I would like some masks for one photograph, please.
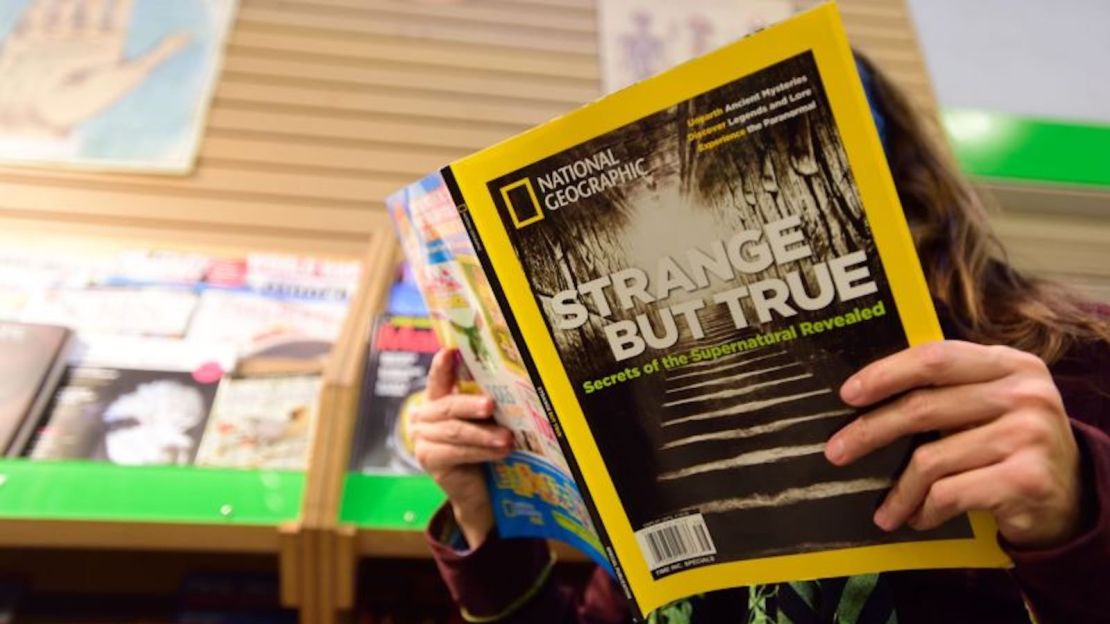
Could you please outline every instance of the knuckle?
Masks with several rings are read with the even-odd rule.
[[[445,438],[452,443],[459,443],[463,437],[464,431],[462,422],[457,420],[447,422],[444,433]]]
[[[1039,376],[1024,375],[1014,377],[1007,390],[1009,407],[1014,408],[1026,406],[1035,407],[1054,407],[1056,403],[1056,396],[1057,392],[1052,382]]]
[[[452,397],[450,401],[446,401],[443,410],[445,419],[450,420],[458,419],[460,416],[460,406],[457,397]]]
[[[958,496],[956,491],[949,485],[943,482],[937,482],[932,485],[929,490],[928,499],[930,505],[935,511],[935,515],[948,515],[954,513],[958,507]]]
[[[916,474],[926,478],[934,477],[939,466],[940,460],[939,454],[930,446],[926,445],[917,448],[913,453],[908,468]]]
[[[1044,416],[1036,412],[1029,411],[1013,415],[1013,426],[1018,433],[1018,442],[1023,446],[1044,446],[1050,442],[1053,434],[1052,426]]]
[[[875,437],[873,427],[868,417],[862,416],[847,429],[848,439],[853,441],[855,446],[869,448],[874,442]]]
[[[413,454],[418,463],[423,467],[426,468],[430,465],[430,453],[426,444],[418,440],[414,445]]]
[[[921,346],[920,361],[922,366],[926,373],[933,375],[943,372],[948,369],[951,364],[951,359],[947,345],[943,342],[935,342]]]
[[[918,390],[906,395],[901,401],[901,409],[908,419],[920,426],[926,426],[933,420],[935,413],[935,400],[931,393]]]
[[[1043,373],[1048,371],[1046,363],[1039,357],[1033,354],[1015,349],[1010,348],[1006,350],[1016,369],[1033,373]]]
[[[1008,362],[1014,362],[1014,356],[1020,354],[1020,352],[1004,345],[990,345],[985,347],[985,351],[988,359],[993,366],[1005,368]]]
[[[1026,460],[1012,464],[1008,476],[1013,490],[1019,497],[1029,500],[1042,500],[1052,495],[1053,484],[1049,472],[1041,462],[1032,460]]]

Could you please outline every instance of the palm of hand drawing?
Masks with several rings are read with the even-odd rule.
[[[0,45],[0,129],[11,135],[56,138],[65,137],[77,126],[109,107],[139,85],[158,66],[180,51],[188,42],[188,36],[180,33],[165,37],[148,51],[134,58],[125,58],[125,48],[134,0],[32,0],[12,32]]]

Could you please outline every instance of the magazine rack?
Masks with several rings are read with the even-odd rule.
[[[94,462],[44,462],[19,459],[0,460],[0,548],[79,553],[94,550],[100,552],[242,554],[268,558],[280,575],[283,604],[309,611],[317,602],[315,593],[316,541],[329,502],[322,498],[319,482],[329,473],[335,438],[334,425],[343,421],[342,412],[350,409],[360,378],[359,362],[363,356],[357,337],[365,334],[370,310],[379,306],[397,265],[394,239],[383,220],[371,214],[368,239],[358,252],[336,248],[327,256],[344,260],[361,260],[364,269],[339,338],[325,366],[318,408],[318,424],[306,471],[221,469],[188,467],[126,467]],[[281,240],[248,236],[198,244],[173,233],[160,234],[134,227],[97,228],[94,236],[84,227],[65,228],[54,222],[2,219],[0,246],[33,239],[41,247],[134,248],[138,246],[227,254],[261,250],[319,254],[325,250],[312,246],[291,248]],[[5,561],[5,569],[21,572],[20,565]]]

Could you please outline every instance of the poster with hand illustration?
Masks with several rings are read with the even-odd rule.
[[[0,0],[0,163],[39,164],[98,169],[185,173],[192,169],[223,54],[224,46],[238,0]]]
[[[604,92],[609,93],[653,76],[676,65],[709,52],[749,34],[767,27],[815,4],[814,0],[686,0],[680,3],[669,0],[598,0],[599,44]]]

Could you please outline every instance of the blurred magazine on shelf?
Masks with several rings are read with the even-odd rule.
[[[676,599],[731,587],[908,569],[1006,566],[989,513],[965,514],[929,531],[882,531],[871,518],[921,439],[901,439],[843,469],[832,465],[823,454],[829,437],[860,415],[838,398],[841,385],[862,366],[915,345],[943,338],[856,65],[835,5],[830,2],[449,165],[387,199],[387,206],[443,344],[456,347],[474,383],[497,402],[494,418],[517,435],[511,457],[488,465],[488,481],[500,536],[554,537],[581,548],[613,572],[638,617]]]
[[[187,289],[132,287],[95,287],[67,288],[63,287],[41,290],[33,294],[26,302],[20,314],[23,321],[68,326],[80,335],[110,334],[161,337],[180,337],[185,335],[198,302],[197,295]]]
[[[248,290],[271,297],[304,301],[346,301],[354,295],[361,272],[361,263],[354,261],[271,253],[251,253],[246,258],[246,268],[243,287]]]
[[[192,463],[220,380],[234,365],[234,355],[222,345],[189,343],[180,340],[103,336],[81,339],[70,356],[70,364],[27,453],[34,459],[92,459],[127,465],[170,464],[183,465]]]
[[[429,313],[410,265],[406,261],[398,270],[400,276],[391,287],[388,297],[386,312],[391,315],[409,317],[427,317]]]
[[[159,249],[135,249],[122,250],[109,255],[104,268],[96,277],[96,284],[105,286],[145,288],[184,288],[198,290],[215,275],[221,276],[230,273],[234,282],[239,282],[246,265],[241,259],[227,258],[196,252]]]
[[[233,345],[242,358],[265,355],[268,351],[272,356],[314,359],[324,358],[341,330],[349,304],[343,300],[303,300],[292,298],[277,299],[246,291],[213,290],[204,291],[188,328],[187,339],[205,342],[218,342]]]
[[[308,453],[317,422],[317,405],[321,388],[320,376],[272,376],[252,378],[239,378],[228,376],[221,381],[197,454],[196,464],[201,466],[303,470],[307,468]]]
[[[0,320],[21,320],[29,302],[39,297],[40,293],[57,288],[84,288],[94,284],[96,277],[107,268],[107,259],[102,256],[93,254],[59,254],[32,248],[7,247],[0,252]]]
[[[426,376],[433,357],[439,346],[429,318],[423,317],[397,316],[386,314],[377,319],[373,332],[362,387],[351,458],[350,470],[365,473],[412,474],[421,470],[412,453],[412,441],[407,430],[407,413],[422,402]]]
[[[72,332],[65,327],[29,324],[0,321],[0,456],[14,454],[24,447],[60,382],[72,342]]]
[[[290,254],[252,252],[241,256],[207,254],[196,252],[161,249],[127,249],[116,253],[103,260],[101,270],[95,274],[95,283],[101,285],[158,288],[186,287],[199,293],[212,289],[250,293],[267,299],[309,301],[344,301],[350,298],[357,287],[361,266],[359,262]]]
[[[0,102],[0,161],[82,168],[186,173],[193,168],[204,123],[223,57],[225,42],[237,8],[237,0],[200,0],[192,2],[165,2],[161,0],[116,0],[112,2],[77,2],[67,11],[53,0],[24,0],[0,3],[0,84],[4,85],[5,97]]]

